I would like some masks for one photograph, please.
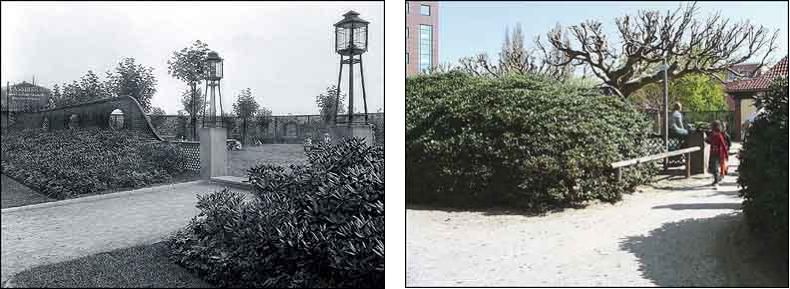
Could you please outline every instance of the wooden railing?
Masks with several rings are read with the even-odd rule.
[[[666,158],[681,155],[685,155],[685,171],[686,177],[691,177],[691,162],[690,153],[702,150],[697,146],[694,147],[691,147],[647,156],[626,160],[615,162],[611,164],[612,168],[617,169],[618,182],[622,179],[622,168],[625,167],[642,163]]]

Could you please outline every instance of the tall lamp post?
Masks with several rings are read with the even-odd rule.
[[[667,73],[669,67],[666,62],[665,56],[663,59],[663,63],[661,67],[663,71],[663,80],[664,84],[663,89],[663,101],[664,123],[664,140],[665,150],[669,152],[668,131],[668,126],[669,122],[668,120],[669,116],[668,103],[668,71]]]
[[[360,18],[358,13],[354,11],[349,11],[343,15],[345,18],[334,24],[335,30],[335,50],[340,56],[340,67],[338,78],[337,92],[335,101],[334,122],[334,130],[335,138],[350,137],[359,137],[365,139],[369,144],[373,144],[373,133],[372,128],[368,121],[368,115],[363,68],[362,56],[368,49],[368,28],[369,22]],[[354,112],[354,65],[359,63],[363,102],[365,115],[364,123],[355,123],[353,118]],[[337,123],[340,90],[343,68],[346,63],[349,67],[348,76],[348,116],[344,125]]]
[[[669,121],[668,98],[668,69],[669,67],[666,62],[666,57],[664,57],[660,69],[663,70],[663,83],[664,81],[663,90],[663,105],[664,127],[663,133],[664,141],[664,147],[666,152],[670,151],[669,150],[668,131]],[[669,158],[664,158],[663,164],[665,170],[669,165]]]
[[[223,76],[223,59],[219,56],[217,52],[212,51],[207,54],[206,63],[207,67],[206,74],[206,92],[204,95],[203,127],[219,127],[223,127],[223,123],[222,119],[224,116],[224,112],[222,106],[220,82]],[[217,121],[216,93],[219,93],[219,124]],[[209,87],[211,91],[209,103],[205,101],[205,96],[207,98]],[[209,113],[207,116],[205,110],[207,105],[209,108]],[[207,118],[208,120],[208,126],[207,125]]]
[[[223,60],[216,52],[210,51],[206,60],[206,95],[211,87],[210,101],[206,104],[204,95],[204,111],[203,127],[200,131],[200,142],[201,176],[205,179],[210,179],[211,177],[224,176],[227,174],[226,160],[227,158],[226,143],[227,137],[227,129],[223,127],[222,115],[223,113],[220,88],[220,81],[223,76]],[[217,113],[215,91],[219,93],[219,107],[220,119],[217,124]],[[209,105],[209,114],[205,115],[206,105]]]
[[[368,120],[364,78],[362,59],[361,55],[367,51],[368,47],[368,26],[369,22],[360,18],[358,13],[354,11],[349,11],[343,15],[344,19],[334,24],[336,37],[335,46],[335,50],[341,56],[340,61],[340,69],[338,77],[338,88],[335,105],[335,122],[337,122],[337,106],[339,105],[340,83],[342,75],[343,65],[346,64],[349,66],[348,81],[348,94],[349,98],[348,109],[348,123],[353,122],[354,86],[354,64],[359,64],[365,115],[365,124]]]

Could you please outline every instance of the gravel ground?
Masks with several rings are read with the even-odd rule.
[[[136,190],[132,193],[119,193],[103,199],[77,199],[62,201],[67,203],[48,203],[49,207],[19,207],[9,211],[2,212],[2,244],[1,249],[2,279],[3,283],[13,274],[32,267],[70,260],[85,256],[127,247],[150,244],[160,241],[174,231],[183,227],[198,211],[195,207],[196,195],[222,189],[218,186],[202,182],[191,182]]]
[[[689,179],[673,178],[642,187],[637,193],[624,196],[624,200],[615,204],[595,204],[582,209],[570,209],[537,217],[505,212],[480,212],[407,209],[407,286],[703,286],[774,285],[759,273],[742,271],[755,271],[752,266],[740,264],[743,256],[732,256],[739,251],[730,244],[731,233],[741,225],[740,204],[733,171],[737,166],[737,159],[732,157],[731,175],[726,177],[718,191],[711,188],[711,175],[697,175]],[[743,274],[731,274],[739,270]],[[783,283],[787,284],[786,274]]]

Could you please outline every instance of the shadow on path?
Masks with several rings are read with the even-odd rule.
[[[564,207],[551,207],[543,210],[533,209],[534,210],[526,209],[498,207],[479,207],[469,206],[465,207],[444,205],[428,204],[412,204],[406,203],[406,210],[416,210],[454,212],[462,212],[479,213],[486,216],[515,215],[534,217],[546,216],[546,215],[565,211],[567,209],[576,209],[585,207],[585,204],[571,205],[567,205]]]
[[[652,207],[654,209],[667,209],[678,210],[701,209],[715,209],[719,210],[724,209],[736,209],[736,210],[741,208],[741,203],[692,203],[690,204],[676,204],[656,206]]]
[[[787,267],[784,263],[784,276],[780,273],[783,267],[768,259],[755,242],[743,241],[748,233],[743,229],[742,214],[723,214],[712,218],[700,219],[690,219],[669,223],[651,231],[645,236],[629,236],[620,241],[620,248],[635,255],[638,259],[642,276],[662,287],[715,287],[746,286],[767,287],[780,286],[787,287]]]
[[[652,188],[656,190],[678,191],[692,191],[701,190],[706,188],[710,188],[711,186],[710,184],[706,184],[691,186],[678,187],[668,186],[660,186],[653,184],[649,184],[645,186]]]

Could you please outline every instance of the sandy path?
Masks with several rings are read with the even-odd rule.
[[[157,242],[184,225],[199,212],[195,207],[197,195],[221,189],[219,186],[203,182],[190,182],[180,184],[160,186],[113,194],[112,198],[92,200],[88,198],[67,200],[65,204],[41,208],[29,207],[19,207],[2,213],[2,280],[6,281],[9,276],[31,267],[65,261],[84,256],[116,249]]]
[[[688,179],[665,180],[642,188],[642,192],[625,196],[623,201],[616,204],[596,204],[583,209],[572,209],[537,217],[531,217],[515,214],[483,212],[453,212],[429,210],[407,210],[407,286],[725,286],[741,281],[732,279],[725,266],[727,249],[721,245],[740,220],[739,209],[741,199],[737,196],[736,175],[727,176],[717,192],[709,185],[712,180],[709,175],[699,175]],[[737,166],[737,160],[730,165]]]

